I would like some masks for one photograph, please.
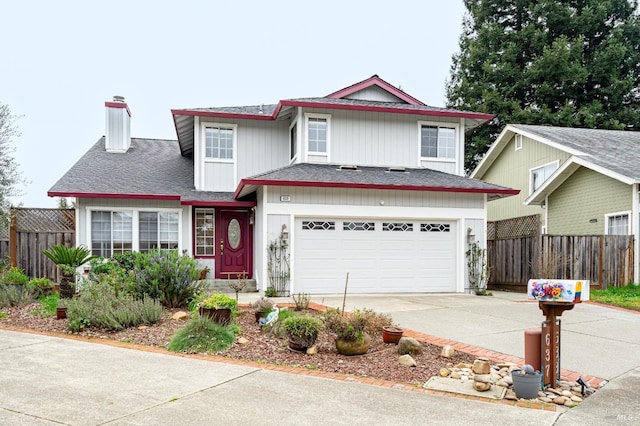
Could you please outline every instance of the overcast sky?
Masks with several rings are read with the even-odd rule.
[[[335,0],[303,1],[226,0],[134,1],[4,0],[0,6],[0,38],[2,42],[0,65],[0,103],[9,104],[14,114],[22,117],[16,122],[22,135],[14,140],[16,159],[25,178],[29,181],[23,188],[24,196],[14,198],[14,203],[30,207],[56,207],[57,200],[46,195],[50,187],[104,134],[105,122],[104,102],[116,95],[124,96],[132,112],[132,137],[176,139],[170,109],[177,108],[271,104],[282,99],[323,96],[375,74],[430,105],[445,106],[445,82],[449,75],[451,56],[457,51],[464,11],[463,0]]]

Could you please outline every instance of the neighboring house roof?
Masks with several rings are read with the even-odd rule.
[[[178,200],[183,204],[213,205],[236,204],[232,192],[217,192],[195,191],[193,180],[193,160],[182,156],[177,141],[167,140],[132,138],[130,147],[126,153],[113,153],[105,151],[105,138],[101,137],[89,150],[49,191],[48,195],[54,197],[125,198],[169,200]]]
[[[478,193],[488,194],[492,198],[518,194],[520,191],[469,178],[437,171],[425,168],[398,168],[359,166],[342,166],[335,164],[324,164],[298,163],[272,171],[242,179],[235,194],[236,197],[243,197],[253,192],[260,186],[295,186],[395,190],[449,192]]]
[[[290,99],[282,100],[278,104],[245,106],[202,108],[172,109],[172,114],[182,153],[188,156],[192,154],[194,138],[193,132],[194,116],[232,119],[267,120],[272,121],[288,117],[292,108],[299,107],[365,111],[385,113],[408,114],[437,117],[466,118],[465,129],[472,129],[484,123],[493,118],[490,114],[456,110],[430,106],[426,105],[375,75],[374,76],[324,97]],[[370,86],[375,86],[398,98],[399,102],[387,102],[345,98]]]
[[[524,204],[539,204],[543,202],[546,196],[555,190],[574,172],[580,167],[586,167],[627,184],[640,183],[640,170],[637,166],[640,162],[640,132],[611,130],[574,128],[531,125],[510,124],[506,126],[471,175],[475,178],[482,178],[515,134],[521,134],[527,137],[571,154],[570,158],[546,180],[544,184],[526,200]]]

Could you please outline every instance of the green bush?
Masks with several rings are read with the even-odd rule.
[[[113,255],[111,259],[126,271],[135,271],[135,266],[138,258],[145,255],[144,253],[136,252],[127,252]]]
[[[56,314],[56,310],[60,299],[58,292],[50,295],[40,296],[38,299],[41,305],[40,309],[36,310],[31,314],[47,317],[52,316]]]
[[[203,285],[197,279],[199,275],[195,259],[187,256],[181,256],[176,250],[162,251],[158,250],[136,257],[135,271],[137,282],[134,291],[139,298],[145,294],[160,301],[163,305],[171,308],[185,306],[199,294]]]
[[[282,326],[290,340],[304,347],[312,346],[315,342],[318,334],[323,328],[323,322],[317,318],[305,315],[297,315],[286,319],[282,322]]]
[[[219,293],[214,293],[209,296],[205,298],[200,302],[200,306],[211,309],[229,309],[233,311],[237,311],[237,301],[232,297]]]
[[[36,298],[36,293],[28,286],[5,285],[4,283],[0,283],[0,308],[11,306],[15,306],[24,305],[33,302]]]
[[[53,290],[55,288],[55,284],[52,281],[45,277],[40,278],[36,278],[32,279],[28,282],[28,286],[35,291],[38,295],[42,295]]]
[[[164,310],[158,301],[146,296],[139,300],[134,299],[131,295],[124,293],[118,293],[111,286],[89,282],[84,287],[79,297],[67,302],[67,316],[70,322],[70,327],[73,331],[77,331],[88,326],[104,328],[111,330],[121,330],[126,328],[143,324],[152,324],[160,320]]]
[[[29,281],[29,277],[26,275],[22,269],[15,267],[11,267],[4,275],[2,278],[2,283],[8,284],[27,285]]]
[[[68,270],[75,269],[95,258],[91,253],[91,251],[87,248],[82,246],[74,247],[69,247],[62,245],[55,245],[46,250],[43,250],[43,254],[59,267],[65,265],[69,267]],[[64,274],[64,268],[61,268]]]
[[[189,320],[185,326],[176,332],[168,346],[168,350],[175,352],[198,353],[213,353],[221,351],[229,347],[235,341],[235,335],[232,327],[226,326],[222,326],[207,318],[200,317]]]

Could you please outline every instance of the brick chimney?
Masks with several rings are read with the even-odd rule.
[[[124,153],[129,149],[131,141],[130,133],[131,113],[125,101],[124,97],[120,96],[114,96],[112,101],[105,102],[106,114],[106,129],[105,148],[107,152]]]

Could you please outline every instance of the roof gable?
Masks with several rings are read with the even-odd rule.
[[[424,105],[424,103],[406,93],[400,89],[383,80],[376,74],[369,78],[339,90],[326,96],[327,98],[338,99],[346,98],[353,99],[357,99],[374,101],[395,102],[399,102],[414,105]]]

